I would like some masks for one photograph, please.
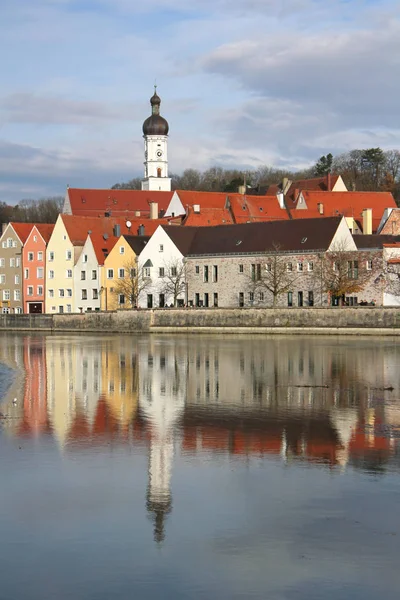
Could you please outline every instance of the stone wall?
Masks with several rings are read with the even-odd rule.
[[[10,314],[0,315],[0,328],[4,330],[30,330],[82,332],[88,331],[99,332],[144,332],[219,331],[254,332],[273,331],[278,333],[305,332],[339,332],[348,333],[377,332],[400,333],[400,308],[368,307],[347,307],[345,308],[289,308],[208,309],[133,310],[79,314],[31,315],[18,315]]]

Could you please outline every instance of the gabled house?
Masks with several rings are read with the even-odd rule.
[[[104,268],[102,269],[101,290],[101,310],[115,310],[119,308],[132,308],[129,295],[135,295],[136,289],[135,278],[139,277],[138,270],[137,258],[145,247],[150,238],[147,236],[142,236],[122,235],[116,242],[104,261]]]
[[[45,313],[45,293],[46,247],[54,228],[54,224],[35,224],[32,228],[26,240],[22,250],[23,284],[23,291],[24,313]]]
[[[23,286],[22,255],[23,247],[34,225],[31,223],[9,223],[5,228],[0,239],[0,304],[2,313],[15,313],[19,314],[23,312]]]
[[[280,184],[275,184],[267,186],[267,193],[270,194],[283,195],[289,211],[296,202],[300,192],[304,190],[313,191],[323,191],[346,192],[347,188],[341,176],[339,175],[329,173],[326,175],[321,177],[317,177],[292,181],[285,177]]]

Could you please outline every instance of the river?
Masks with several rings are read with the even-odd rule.
[[[395,338],[290,337],[181,335],[171,336],[30,335],[3,333],[0,337],[0,600],[218,599],[319,600],[396,598],[400,588],[400,531],[398,514],[400,495],[400,351]]]

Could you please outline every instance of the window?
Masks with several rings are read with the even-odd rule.
[[[244,266],[245,265],[241,264],[239,266],[239,273],[243,273],[244,271]]]
[[[125,270],[124,268],[120,268],[118,271],[118,276],[121,280],[122,279],[125,277]]]
[[[19,275],[15,275],[14,279],[15,285],[19,285],[20,283],[20,277]]]
[[[371,260],[367,260],[366,262],[366,266],[367,270],[372,270],[373,266],[373,261]]]
[[[200,266],[196,265],[195,268],[195,273],[197,276],[200,272]]]
[[[199,293],[195,293],[195,306],[199,307],[200,305],[200,295]]]
[[[348,261],[348,278],[351,279],[358,279],[358,261]]]
[[[304,263],[301,262],[297,263],[297,270],[298,272],[302,272],[303,270],[303,264]]]
[[[70,288],[66,290],[67,297],[72,297],[72,288],[71,290]]]
[[[6,276],[5,274],[1,274],[0,277],[0,284],[5,284],[6,282]]]
[[[309,291],[308,294],[308,305],[310,306],[314,306],[314,293],[313,291]]]
[[[15,267],[16,260],[14,259],[16,258],[10,258],[10,267],[13,267],[11,268]]]
[[[313,271],[313,262],[308,262],[308,271],[311,272]]]
[[[97,270],[92,270],[92,280],[97,280]]]
[[[164,247],[161,243],[159,246],[159,252],[163,252],[164,248]]]
[[[20,257],[17,257],[16,260],[16,265],[14,266],[19,267],[20,267]]]
[[[48,292],[49,298],[53,298],[54,296],[54,291],[53,289],[49,289]]]
[[[2,242],[2,247],[5,248],[7,248],[7,242],[5,241]]]
[[[85,271],[81,271],[81,280],[86,280],[86,273]]]
[[[112,269],[108,269],[107,272],[107,278],[109,279],[113,279],[114,277],[114,270]]]
[[[241,292],[239,294],[239,307],[244,307],[244,294],[245,293]]]
[[[0,268],[3,267],[5,267],[5,260],[4,258],[0,258]]]
[[[32,252],[28,252],[28,261],[31,261],[29,262],[33,261],[34,257],[34,253]]]
[[[87,300],[87,291],[86,289],[82,289],[82,293],[81,298],[83,300]]]
[[[132,268],[131,270],[130,268],[130,277],[132,278],[136,277],[136,268]]]
[[[290,262],[288,262],[286,268],[287,266],[287,272],[292,272],[293,270],[293,264]]]
[[[287,295],[288,308],[293,306],[293,292],[291,291],[289,291]]]
[[[15,248],[17,247],[17,242],[14,240],[12,243],[12,247]]]
[[[214,307],[218,307],[218,293],[214,293],[214,304],[213,302]]]
[[[298,293],[298,306],[301,307],[303,306],[303,293],[304,292],[300,291]]]
[[[98,291],[97,289],[93,289],[92,292],[92,296],[93,300],[98,300]]]
[[[272,263],[268,263],[264,266],[266,267],[266,271],[268,272],[272,272]]]
[[[37,254],[37,260],[39,261],[43,261],[43,253],[44,252],[40,251]]]
[[[64,291],[64,289],[59,289],[59,297],[63,297],[65,296]]]
[[[49,279],[53,279],[54,277],[54,270],[49,270]]]
[[[18,314],[22,314],[22,307],[16,307],[15,309],[15,313]]]
[[[121,255],[125,254],[125,248],[124,246],[120,246],[119,248],[119,252]]]
[[[59,312],[60,314],[64,313],[64,308],[63,306],[59,306]]]
[[[335,271],[339,271],[339,263],[336,261],[335,261],[332,266],[333,270]]]
[[[203,279],[205,283],[208,283],[209,277],[209,268],[206,264],[204,267],[203,274]]]
[[[177,275],[177,267],[171,267],[171,275],[172,277],[176,277]]]
[[[264,300],[264,292],[260,292],[259,295],[259,299],[262,303]]]
[[[88,262],[88,255],[85,254],[83,257],[83,262],[86,263]]]
[[[39,279],[43,279],[44,275],[44,271],[43,267],[39,267],[38,269],[37,267],[37,278]]]
[[[51,251],[49,253],[49,261],[54,261],[54,253],[55,252]]]
[[[3,301],[9,301],[10,299],[10,290],[3,290]]]
[[[39,296],[43,296],[43,286],[37,286],[37,295]]]
[[[68,278],[72,278],[72,270],[70,269],[69,268],[66,272],[66,277]]]
[[[33,241],[36,242],[37,242],[37,236],[35,236],[37,235],[33,236]]]
[[[159,277],[162,278],[165,276],[165,271],[164,267],[160,267],[159,270]]]
[[[27,279],[29,278],[29,269],[25,268],[27,269],[24,269],[24,278]]]
[[[144,277],[149,278],[150,278],[150,267],[144,267],[143,269],[143,273]]]
[[[250,302],[254,302],[254,292],[249,292],[249,300]]]
[[[7,246],[8,248],[12,248],[13,244],[13,240],[10,238],[8,238],[7,241]]]
[[[72,252],[71,250],[67,250],[66,253],[66,260],[71,260],[72,258]]]
[[[119,294],[118,297],[118,302],[120,305],[124,305],[125,303],[125,295],[123,294]]]
[[[251,267],[251,279],[254,281],[259,281],[261,278],[261,264],[252,264]]]
[[[214,282],[218,282],[218,267],[219,266],[215,265],[213,267],[213,280]]]
[[[14,290],[14,301],[20,301],[21,299],[21,294],[20,290]]]
[[[72,307],[69,303],[68,305],[67,303],[66,308],[67,313],[71,313],[72,311]]]

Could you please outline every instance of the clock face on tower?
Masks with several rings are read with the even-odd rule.
[[[163,151],[159,150],[156,152],[157,157],[160,158],[162,157],[162,152]]]

